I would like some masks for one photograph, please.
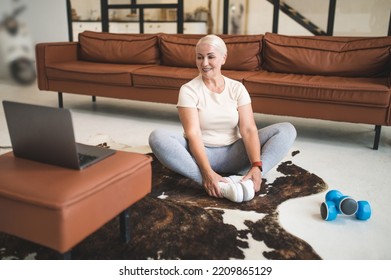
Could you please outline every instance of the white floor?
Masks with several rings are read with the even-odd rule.
[[[351,217],[339,216],[336,221],[326,222],[321,219],[319,209],[326,193],[303,198],[291,200],[281,205],[279,212],[282,226],[289,232],[308,242],[323,259],[334,260],[370,260],[391,260],[391,209],[389,205],[391,197],[391,127],[383,127],[379,151],[371,150],[374,136],[374,126],[358,124],[342,123],[254,114],[259,127],[281,121],[289,121],[294,124],[298,132],[298,136],[292,151],[301,151],[293,159],[294,163],[319,176],[329,185],[329,189],[336,189],[358,200],[367,200],[371,203],[373,212],[370,221],[359,221]],[[175,106],[104,98],[98,98],[97,103],[93,104],[90,98],[85,96],[64,94],[64,106],[72,110],[75,133],[77,142],[93,144],[105,141],[133,147],[138,151],[148,151],[148,135],[154,128],[161,127],[182,131],[176,112]],[[57,106],[57,94],[52,92],[40,92],[35,85],[27,87],[20,87],[8,82],[0,82],[0,99],[52,106]],[[0,147],[11,146],[2,106],[0,106]],[[276,175],[274,171],[266,177],[271,179]],[[1,148],[0,154],[10,150]],[[290,154],[287,159],[292,158]]]

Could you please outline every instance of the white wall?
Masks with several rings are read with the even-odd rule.
[[[29,26],[30,26],[33,40],[35,43],[40,42],[68,41],[68,25],[66,5],[66,0],[21,0],[27,4],[27,18]]]
[[[390,18],[391,4],[391,0],[337,0],[334,30],[334,35],[347,35],[352,34],[356,36],[386,36],[388,32],[388,27]]]
[[[68,41],[68,31],[66,7],[66,1],[64,0],[9,0],[0,0],[0,21],[2,21],[8,16],[12,16],[17,8],[26,7],[15,17],[19,27],[15,36],[5,30],[5,28],[0,28],[0,78],[8,78],[10,75],[9,66],[11,62],[21,57],[27,58],[35,61],[35,44],[41,42]]]
[[[334,27],[334,35],[341,36],[387,36],[391,7],[391,0],[337,0]],[[273,5],[265,0],[247,0],[249,4],[248,15],[248,34],[264,33],[272,31],[272,25]],[[327,32],[328,0],[285,0],[287,4],[296,9],[322,29]],[[278,33],[282,34],[297,35],[313,35],[291,19],[282,12],[279,12],[279,24]]]
[[[248,13],[247,34],[264,34],[267,32],[272,32],[273,20],[273,12],[274,6],[267,1],[248,0]],[[310,32],[295,22],[289,17],[280,11],[279,16],[279,27],[278,34],[303,35],[313,35]]]
[[[26,9],[17,18],[20,23],[25,24],[32,40],[33,44],[39,42],[66,41],[68,40],[68,32],[67,21],[66,4],[66,0],[21,0],[17,1],[9,0],[0,0],[0,19],[2,19],[5,14],[10,15],[15,8],[26,5]]]

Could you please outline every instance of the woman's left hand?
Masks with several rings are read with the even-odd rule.
[[[250,179],[253,181],[254,187],[254,191],[257,192],[259,191],[261,186],[262,178],[261,170],[257,167],[252,167],[247,174],[243,177],[242,181],[247,181],[245,180]]]

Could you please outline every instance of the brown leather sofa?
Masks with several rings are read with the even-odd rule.
[[[254,112],[261,113],[375,125],[375,140],[372,148],[378,149],[381,126],[391,126],[391,37],[286,36],[270,33],[263,35],[221,35],[227,44],[228,52],[227,62],[223,67],[223,75],[241,81],[247,88],[252,98]],[[59,92],[59,105],[62,106],[62,92],[70,93],[127,99],[163,103],[176,104],[179,87],[199,74],[195,65],[195,44],[202,35],[166,34],[116,34],[85,31],[79,35],[79,42],[39,43],[36,47],[38,86],[40,90]]]

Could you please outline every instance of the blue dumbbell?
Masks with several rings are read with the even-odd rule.
[[[342,194],[340,191],[336,190],[330,190],[326,195],[326,201],[329,201],[334,202],[337,212],[346,215],[353,215],[357,212],[358,208],[358,204],[357,201],[350,197]]]
[[[371,211],[372,213],[371,207],[368,201],[358,201],[358,209],[356,213],[356,218],[359,220],[368,220],[371,216]]]
[[[357,201],[348,196],[343,195],[340,191],[334,190],[330,190],[326,195],[326,201],[322,203],[320,211],[323,219],[329,221],[336,219],[337,215],[340,214],[348,215],[352,215],[356,214],[356,218],[359,220],[368,220],[371,216],[371,211],[372,213],[371,207],[368,201]]]
[[[338,212],[338,210],[337,210],[334,202],[330,201],[326,201],[321,204],[320,213],[321,211],[321,216],[324,220],[329,221],[335,220],[337,216]]]

